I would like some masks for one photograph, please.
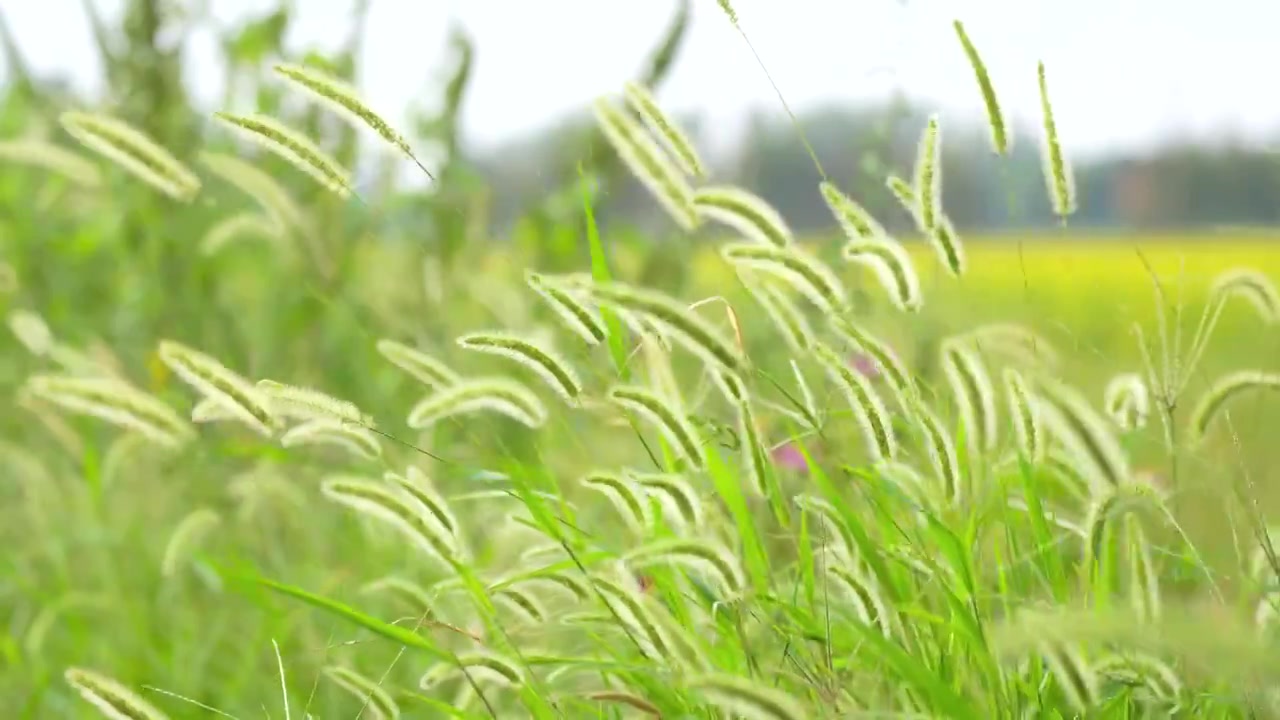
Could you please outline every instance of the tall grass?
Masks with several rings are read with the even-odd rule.
[[[1280,385],[1266,364],[1274,347],[1248,343],[1250,370],[1224,374],[1213,348],[1227,319],[1273,329],[1277,295],[1265,275],[1233,269],[1212,285],[1200,329],[1184,349],[1180,300],[1170,321],[1158,281],[1157,346],[1141,365],[1100,363],[1083,348],[1040,346],[1047,316],[1025,329],[982,301],[980,255],[966,258],[940,203],[936,119],[927,126],[914,186],[888,177],[939,251],[942,287],[923,284],[907,248],[827,179],[813,187],[841,223],[849,244],[833,261],[802,247],[766,201],[717,182],[647,88],[630,84],[626,96],[641,121],[608,100],[594,106],[604,136],[680,229],[711,218],[749,239],[719,244],[724,282],[709,298],[690,285],[644,286],[597,247],[574,273],[509,254],[509,268],[462,267],[448,294],[423,305],[422,276],[392,262],[355,272],[327,296],[315,270],[233,259],[239,253],[280,251],[230,246],[192,260],[228,305],[199,310],[225,319],[233,345],[184,325],[152,329],[146,348],[62,341],[112,329],[57,326],[30,309],[11,314],[13,384],[28,422],[7,426],[0,457],[8,476],[0,534],[9,551],[0,591],[10,635],[0,649],[0,690],[14,717],[539,717],[949,718],[1273,716],[1280,658],[1271,635],[1277,562],[1244,468],[1238,464],[1246,401]],[[71,115],[75,136],[154,190],[184,201],[210,192],[176,157],[119,131],[91,115]],[[341,163],[301,126],[228,111],[217,116],[342,199],[353,191]],[[416,164],[405,137],[330,76],[284,64],[276,72],[364,124]],[[272,191],[255,195],[277,230],[307,234],[311,211],[229,156],[205,154],[205,165],[224,179]],[[1210,538],[1185,526],[1188,471],[1203,475],[1234,500]],[[1075,203],[1040,72],[1046,110],[1048,185],[1064,218]],[[284,283],[303,284],[319,297],[303,322],[325,326],[314,335],[269,302]],[[1203,374],[1206,391],[1189,412],[1160,391]],[[1003,121],[975,50],[956,25],[994,123]],[[1110,384],[1074,382],[1060,368],[1088,360]],[[1226,296],[1244,295],[1256,313],[1230,316]],[[580,219],[598,239],[589,200]],[[1002,125],[991,132],[998,151],[1008,142]]]

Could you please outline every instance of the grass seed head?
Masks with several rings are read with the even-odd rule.
[[[324,668],[323,675],[352,695],[362,704],[362,717],[367,717],[371,720],[395,720],[400,717],[400,709],[392,694],[377,681],[348,667],[331,665]]]
[[[200,252],[207,257],[215,256],[234,241],[247,238],[266,239],[279,244],[281,229],[280,225],[269,217],[255,212],[244,212],[227,216],[210,227],[201,238],[199,245]]]
[[[197,158],[209,171],[257,202],[278,226],[281,231],[293,231],[304,226],[304,213],[291,196],[288,190],[272,176],[251,163],[233,155],[202,150]]]
[[[54,335],[42,316],[29,310],[15,309],[10,312],[8,318],[8,325],[17,340],[33,355],[38,357],[48,355],[55,343]]]
[[[634,533],[643,533],[649,524],[649,507],[643,496],[642,492],[631,479],[619,474],[598,471],[588,474],[581,479],[582,484],[604,494]]]
[[[778,288],[779,282],[754,278],[749,274],[740,274],[748,291],[766,313],[772,323],[781,333],[784,339],[793,352],[802,355],[809,351],[817,340],[814,331],[798,306]]]
[[[1228,403],[1242,393],[1264,390],[1269,391],[1280,390],[1280,374],[1257,370],[1246,370],[1229,373],[1218,378],[1201,396],[1193,410],[1190,422],[1192,439],[1198,441],[1204,439],[1216,418],[1224,414]]]
[[[785,220],[777,210],[757,195],[739,187],[721,185],[698,188],[693,194],[693,204],[702,217],[728,226],[754,242],[777,247],[788,247],[794,243],[794,237]]]
[[[684,177],[649,135],[641,124],[607,100],[602,98],[593,105],[597,122],[605,137],[633,174],[652,194],[681,229],[690,232],[699,226],[699,218],[693,202],[693,191]]]
[[[99,114],[74,111],[61,113],[59,120],[63,128],[79,142],[164,194],[181,202],[191,202],[201,189],[201,182],[196,174],[153,139],[122,120]]]
[[[377,352],[394,365],[430,388],[438,390],[460,382],[461,376],[442,362],[419,350],[391,339],[380,339],[376,345]]]
[[[731,596],[735,596],[742,591],[745,585],[745,576],[738,560],[728,548],[709,541],[698,539],[670,539],[651,542],[628,553],[623,560],[635,567],[643,567],[652,563],[665,563],[691,568],[715,578],[721,590]]]
[[[843,338],[861,352],[869,356],[895,389],[904,396],[915,394],[915,383],[911,373],[889,345],[847,318],[839,316],[831,316],[829,321],[832,328]]]
[[[648,88],[638,83],[630,82],[624,86],[624,97],[632,109],[642,120],[654,136],[658,137],[683,173],[695,179],[700,180],[706,178],[706,170],[697,152],[688,136],[662,110]]]
[[[886,237],[875,240],[853,240],[844,246],[843,255],[846,260],[868,267],[872,270],[896,307],[905,312],[918,312],[923,304],[919,279],[910,256],[900,243]]]
[[[590,283],[582,286],[585,293],[600,303],[608,306],[621,314],[650,320],[675,337],[687,348],[708,363],[739,374],[746,369],[747,363],[734,343],[724,338],[719,331],[678,301],[664,294],[617,282],[605,283]]]
[[[1215,279],[1209,291],[1210,303],[1214,305],[1224,304],[1230,297],[1240,297],[1249,303],[1256,311],[1262,320],[1270,325],[1280,323],[1280,295],[1271,279],[1265,274],[1250,268],[1234,268],[1220,273]]]
[[[805,297],[826,313],[838,313],[844,311],[848,305],[847,292],[835,274],[820,261],[813,257],[796,249],[749,243],[733,243],[722,246],[721,254],[730,263],[770,277],[788,286]]]
[[[461,561],[461,553],[446,530],[406,494],[384,484],[366,480],[333,476],[323,481],[321,489],[325,497],[394,528],[428,555],[449,562]]]
[[[697,432],[686,416],[664,399],[645,388],[637,386],[616,386],[609,390],[607,396],[609,400],[626,410],[635,413],[657,428],[678,454],[695,469],[702,469],[706,464]]]
[[[672,508],[687,528],[693,530],[699,528],[703,525],[705,515],[702,501],[693,485],[685,476],[672,473],[644,473],[636,471],[629,471],[625,474],[650,496],[659,498],[665,507]]]
[[[164,550],[161,571],[163,576],[170,577],[176,575],[181,565],[187,558],[190,550],[202,540],[204,536],[218,526],[221,522],[221,516],[210,508],[198,508],[183,518],[171,534]]]
[[[1019,450],[1028,461],[1035,463],[1043,459],[1047,446],[1044,430],[1028,384],[1023,375],[1014,368],[1006,367],[1002,373],[1007,399]]]
[[[567,401],[575,401],[582,392],[583,386],[578,374],[568,362],[553,352],[530,339],[506,333],[486,332],[466,334],[456,339],[457,344],[463,348],[507,358],[538,375],[549,387]]]
[[[969,37],[961,21],[954,20],[953,27],[979,86],[987,116],[992,146],[995,153],[1002,156],[1008,155],[1012,144],[1012,137],[999,104],[989,73],[976,48]]]
[[[812,716],[799,700],[783,691],[735,675],[718,674],[693,677],[686,681],[687,686],[697,691],[713,705],[722,711],[749,720],[803,720]]]
[[[1105,387],[1103,406],[1104,410],[1120,430],[1128,431],[1139,429],[1145,425],[1150,412],[1150,394],[1146,382],[1139,373],[1122,373],[1112,378]]]
[[[209,355],[172,340],[161,340],[158,350],[158,357],[175,375],[206,398],[213,398],[242,423],[259,434],[268,437],[273,436],[279,420],[272,414],[267,396],[245,378],[231,370]]]
[[[109,720],[168,720],[168,716],[120,682],[99,672],[79,667],[71,667],[64,671],[65,681],[74,688],[84,700],[95,708],[101,715]]]
[[[915,190],[908,181],[896,175],[889,175],[886,179],[886,186],[900,203],[904,209],[908,211],[918,223],[918,199]]]
[[[819,188],[825,202],[845,234],[850,241],[876,241],[887,237],[884,228],[859,204],[841,191],[831,182],[823,181]]]
[[[933,410],[921,403],[917,403],[913,413],[918,425],[925,437],[925,447],[933,466],[944,484],[945,495],[953,504],[958,503],[964,490],[964,474],[961,467],[953,436]]]
[[[1054,213],[1064,220],[1077,210],[1074,172],[1064,153],[1058,133],[1049,96],[1044,62],[1040,62],[1037,67],[1044,139],[1042,156],[1045,176],[1052,208]]]
[[[569,291],[550,282],[543,275],[529,271],[525,276],[526,282],[553,310],[565,326],[586,343],[593,346],[605,341],[607,336],[606,329],[597,312]]]
[[[951,220],[944,215],[940,215],[936,220],[935,226],[927,236],[934,247],[938,257],[952,276],[958,278],[964,275],[967,262],[963,244]]]
[[[32,138],[11,139],[0,142],[0,161],[40,168],[57,174],[83,187],[90,189],[100,188],[103,183],[101,173],[96,165],[79,154],[48,141]]]
[[[381,116],[370,108],[359,98],[355,88],[338,78],[317,69],[294,64],[281,64],[274,67],[276,73],[357,124],[361,124],[373,130],[384,140],[417,165],[432,181],[435,177],[422,165],[403,136],[398,132]]]
[[[364,427],[339,419],[323,417],[303,422],[290,428],[280,436],[280,445],[285,448],[324,445],[338,447],[366,460],[379,460],[382,456],[382,446],[377,435]]]
[[[316,389],[286,384],[264,378],[256,383],[256,388],[266,400],[272,414],[278,417],[308,421],[321,419],[334,420],[360,427],[373,427],[373,419],[352,402],[339,399]]]
[[[1047,434],[1057,440],[1065,449],[1068,462],[1090,485],[1093,494],[1105,494],[1131,480],[1129,461],[1123,448],[1109,426],[1100,415],[1078,391],[1062,383],[1042,378],[1033,392],[1035,404],[1044,421]]]
[[[480,412],[492,412],[506,416],[530,428],[539,428],[546,422],[548,415],[545,405],[530,389],[517,381],[502,377],[492,377],[465,380],[440,390],[422,400],[410,410],[407,423],[413,429],[425,429],[445,419]]]
[[[219,111],[215,117],[255,144],[285,160],[299,170],[310,176],[335,195],[346,199],[352,192],[352,185],[349,175],[334,158],[306,137],[271,118],[263,115],[238,115]]]
[[[816,354],[831,379],[840,386],[866,439],[866,447],[871,456],[872,464],[895,458],[898,450],[898,443],[890,416],[883,402],[867,379],[851,370],[829,346],[819,345],[816,349]]]
[[[122,428],[136,432],[151,441],[166,447],[177,448],[194,439],[194,431],[177,413],[156,398],[120,380],[100,377],[75,377],[51,375],[37,375],[29,377],[23,389],[32,396],[74,413],[91,416]]]
[[[954,339],[944,342],[941,351],[943,369],[963,418],[966,436],[969,440],[971,452],[975,455],[985,454],[995,449],[998,439],[998,413],[995,393],[990,374],[978,354],[961,342]]]
[[[941,214],[940,130],[938,117],[934,115],[929,117],[919,142],[915,171],[914,188],[916,193],[920,224],[927,234],[933,234]]]

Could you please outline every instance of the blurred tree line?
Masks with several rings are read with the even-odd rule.
[[[1215,144],[1171,143],[1143,154],[1116,155],[1074,164],[1080,203],[1069,223],[1076,228],[1151,230],[1221,226],[1266,226],[1280,224],[1280,155],[1228,137]],[[832,179],[866,205],[892,229],[909,230],[911,222],[884,185],[890,172],[910,180],[918,138],[930,109],[900,97],[875,107],[825,107],[798,114],[799,122]],[[1053,227],[1057,222],[1049,209],[1035,128],[1019,131],[1010,157],[1003,160],[991,154],[985,125],[947,125],[942,154],[944,205],[960,228],[991,231]],[[753,113],[744,139],[728,153],[711,160],[717,181],[738,184],[755,191],[775,205],[798,233],[817,233],[833,229],[832,217],[814,188],[820,179],[800,141],[795,126],[780,112],[770,109]],[[589,120],[573,118],[505,145],[477,159],[497,200],[494,207],[500,227],[514,218],[520,199],[539,192],[540,170]],[[628,181],[601,204],[609,218],[656,224],[654,204],[637,184]],[[708,130],[693,117],[682,122],[696,143]]]
[[[269,79],[271,63],[281,60],[311,62],[346,78],[355,77],[370,0],[353,0],[349,38],[337,52],[285,47],[284,38],[295,15],[292,1],[259,15],[218,26],[205,3],[131,0],[115,28],[101,16],[92,0],[82,0],[111,90],[101,110],[126,119],[184,157],[211,143],[207,108],[194,108],[182,81],[184,32],[198,25],[216,25],[228,76],[224,105],[251,103],[256,110],[280,117],[323,142],[346,165],[360,168],[364,194],[377,196],[376,210],[360,220],[361,231],[375,230],[381,222],[412,228],[448,261],[468,239],[522,237],[516,242],[557,244],[555,228],[581,209],[580,172],[594,182],[597,216],[613,230],[663,232],[670,229],[645,191],[626,174],[585,113],[567,118],[492,149],[469,146],[459,121],[476,49],[463,29],[455,28],[431,113],[414,111],[404,129],[417,144],[430,146],[439,162],[438,182],[424,190],[398,188],[390,164],[375,166],[360,156],[355,130],[332,122],[316,109],[292,106]],[[1273,153],[1227,139],[1216,146],[1173,144],[1137,157],[1116,156],[1075,165],[1081,210],[1071,220],[1073,227],[1148,230],[1223,225],[1262,226],[1280,223],[1280,166]],[[910,223],[884,185],[888,173],[910,177],[917,137],[929,109],[899,95],[876,107],[824,107],[803,112],[798,120],[832,178],[895,230],[909,230]],[[970,232],[1053,226],[1046,197],[1035,129],[1020,131],[1011,157],[1002,161],[989,153],[985,127],[948,125],[943,150],[945,206],[957,225]],[[711,160],[716,181],[743,185],[773,203],[799,233],[821,233],[834,225],[815,188],[819,178],[791,122],[774,107],[754,112],[738,147]],[[55,131],[58,111],[82,105],[59,78],[36,78],[28,69],[0,12],[0,52],[9,73],[0,101],[0,139],[36,136],[74,145]],[[676,63],[688,23],[688,0],[680,0],[666,30],[632,78],[654,87],[661,100],[661,85]],[[135,197],[123,224],[151,222],[151,201]],[[709,131],[694,117],[682,123],[696,142]],[[300,183],[299,193],[316,194],[316,190]]]

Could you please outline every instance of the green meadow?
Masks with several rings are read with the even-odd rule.
[[[447,165],[421,189],[355,181],[355,166],[422,168],[414,146],[337,80],[344,67],[312,58],[302,65],[263,64],[262,115],[170,113],[152,122],[127,107],[90,111],[13,99],[24,121],[0,139],[0,298],[10,331],[0,358],[0,379],[12,405],[0,422],[0,700],[11,718],[749,718],[1004,718],[1275,717],[1280,659],[1272,633],[1278,563],[1267,530],[1276,510],[1280,302],[1276,237],[1252,233],[1106,234],[1075,229],[1064,201],[1060,230],[995,235],[953,226],[930,179],[939,173],[927,128],[900,198],[914,230],[890,234],[839,184],[816,186],[840,231],[799,237],[761,196],[718,182],[642,84],[594,105],[598,150],[553,199],[500,238],[485,230],[483,196]],[[609,162],[640,187],[668,230],[647,234],[601,218]]]

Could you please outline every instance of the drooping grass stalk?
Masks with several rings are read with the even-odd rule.
[[[382,448],[378,435],[362,426],[354,425],[347,421],[323,417],[306,421],[290,428],[281,435],[279,441],[283,448],[325,445],[342,448],[356,456],[370,460],[379,460],[382,456]]]
[[[859,240],[878,241],[887,237],[883,227],[862,206],[840,190],[832,182],[823,182],[818,187],[826,204],[850,241]]]
[[[504,377],[491,377],[461,381],[438,390],[421,401],[410,410],[407,423],[413,429],[424,429],[447,418],[480,412],[494,412],[511,418],[530,428],[539,428],[546,422],[548,415],[545,405],[534,393],[521,383]]]
[[[285,160],[299,170],[309,175],[329,191],[343,198],[350,196],[354,192],[349,175],[334,158],[306,137],[271,118],[264,115],[238,115],[218,111],[214,117],[240,133],[245,138]]]
[[[731,263],[771,277],[787,285],[807,298],[826,313],[836,314],[846,310],[847,292],[833,272],[821,261],[796,249],[750,243],[733,243],[722,246],[721,255]]]
[[[694,468],[699,469],[705,467],[705,461],[696,432],[686,417],[668,402],[647,389],[635,386],[616,386],[608,392],[608,399],[627,410],[638,414],[659,430],[667,442]]]
[[[278,419],[272,413],[266,396],[250,382],[209,355],[172,340],[161,340],[158,349],[158,358],[182,380],[204,396],[220,403],[240,421],[259,434],[269,437],[273,435],[279,424]]]
[[[391,339],[382,339],[377,341],[376,348],[379,354],[398,368],[432,389],[439,389],[453,385],[461,381],[461,375],[440,361],[422,351]]]
[[[584,293],[598,302],[626,315],[636,315],[648,318],[673,334],[685,347],[713,365],[719,364],[729,371],[740,373],[746,366],[746,361],[732,342],[726,339],[713,327],[678,301],[664,294],[618,282],[602,283],[597,282],[580,285]]]
[[[627,553],[623,560],[639,568],[651,563],[666,563],[688,567],[714,576],[724,592],[731,596],[737,595],[745,585],[744,573],[738,560],[728,548],[713,542],[695,539],[670,539],[648,543]]]
[[[67,683],[76,690],[82,699],[94,707],[102,716],[111,720],[168,720],[168,716],[123,684],[111,677],[96,671],[79,667],[72,667],[65,670],[63,674]]]
[[[1112,378],[1105,387],[1103,407],[1106,412],[1121,430],[1135,430],[1144,426],[1150,411],[1150,394],[1146,383],[1139,373],[1122,373]]]
[[[777,210],[758,196],[744,189],[732,186],[711,186],[699,188],[694,192],[693,199],[694,206],[703,217],[725,224],[751,239],[764,244],[780,247],[790,246],[794,241],[792,233],[785,220]]]
[[[165,546],[161,564],[161,574],[165,577],[172,577],[176,575],[182,563],[188,559],[188,554],[205,536],[222,522],[221,516],[210,507],[201,507],[191,512],[180,521],[171,534]]]
[[[563,398],[568,401],[575,401],[583,390],[582,382],[573,367],[563,358],[529,339],[505,333],[488,332],[484,333],[470,333],[459,337],[456,342],[460,347],[507,358],[532,371]]]
[[[1131,474],[1128,456],[1114,434],[1098,413],[1078,391],[1060,382],[1042,379],[1034,393],[1036,407],[1044,420],[1046,431],[1063,445],[1073,468],[1089,482],[1094,494],[1099,496],[1131,481]]]
[[[199,242],[200,253],[209,257],[217,255],[230,244],[243,238],[263,238],[279,243],[281,227],[270,218],[255,212],[245,212],[228,216],[209,228]]]
[[[102,176],[97,166],[79,154],[51,142],[34,138],[23,138],[0,141],[0,161],[44,169],[57,174],[87,189],[96,189],[102,186]]]
[[[433,182],[436,178],[418,159],[403,136],[380,116],[360,100],[355,89],[339,79],[317,69],[293,64],[275,65],[274,71],[311,95],[339,111],[345,116],[374,130],[381,138],[394,147],[417,165]]]
[[[812,347],[816,337],[812,328],[798,307],[776,287],[773,281],[744,281],[748,291],[766,312],[776,328],[780,330],[789,347],[795,352],[803,354]]]
[[[327,678],[357,698],[362,704],[361,710],[362,716],[375,720],[397,720],[400,716],[400,709],[390,691],[380,685],[377,680],[367,677],[348,667],[335,665],[324,667],[323,673]]]
[[[56,342],[53,334],[43,317],[33,311],[20,309],[10,311],[7,323],[11,331],[21,344],[34,356],[41,357],[49,354]]]
[[[909,254],[901,244],[891,239],[883,238],[878,240],[852,240],[841,249],[844,259],[870,268],[889,295],[891,301],[900,310],[913,313],[918,312],[924,304],[918,276]]]
[[[605,341],[607,337],[606,328],[595,312],[566,290],[546,281],[543,275],[527,270],[525,277],[527,285],[532,289],[549,305],[564,324],[588,345],[595,345]]]
[[[784,692],[752,681],[746,678],[727,674],[695,676],[685,682],[689,687],[698,691],[714,706],[727,713],[754,720],[803,720],[810,716],[796,699]]]
[[[994,387],[989,373],[978,354],[961,342],[954,339],[944,341],[941,349],[943,369],[959,408],[964,422],[965,435],[970,444],[971,457],[978,457],[994,450],[998,439],[998,414]]]
[[[194,438],[194,431],[174,411],[155,397],[117,379],[90,377],[70,377],[51,375],[37,375],[29,378],[24,386],[25,391],[36,398],[75,413],[91,416],[125,429],[139,433],[151,441],[166,447],[179,448]]]
[[[1041,420],[1026,379],[1015,368],[1005,367],[1002,373],[1011,416],[1020,452],[1030,462],[1037,463],[1045,458],[1047,444]]]
[[[819,345],[816,349],[816,355],[833,381],[839,385],[864,435],[868,452],[873,463],[892,459],[897,456],[898,446],[896,435],[888,412],[878,394],[865,377],[852,371],[840,357],[826,345]]]
[[[706,177],[706,170],[693,144],[685,133],[662,110],[651,93],[650,89],[638,83],[628,82],[624,87],[624,97],[633,110],[648,127],[651,133],[659,138],[685,174],[700,181]]]
[[[183,202],[190,202],[200,191],[201,183],[198,177],[171,153],[145,134],[123,121],[105,115],[68,111],[58,117],[62,127],[73,137],[86,146],[171,198]]]
[[[593,106],[598,125],[615,150],[628,166],[634,176],[643,183],[653,196],[684,231],[691,231],[699,225],[699,218],[693,204],[693,192],[685,179],[639,123],[613,105],[609,100],[601,98]]]
[[[230,154],[203,151],[198,156],[200,163],[217,176],[256,201],[279,226],[281,230],[292,232],[304,225],[304,212],[294,201],[286,188],[270,175],[251,163]]]
[[[580,481],[584,485],[601,492],[624,520],[630,529],[636,533],[643,533],[650,522],[648,508],[634,482],[629,478],[619,474],[599,471],[586,474]]]
[[[1280,374],[1257,370],[1233,372],[1218,378],[1209,389],[1204,392],[1194,408],[1190,422],[1192,439],[1197,442],[1205,437],[1214,420],[1225,412],[1227,403],[1242,393],[1249,391],[1267,390],[1271,391],[1280,390]]]
[[[889,175],[886,179],[886,186],[900,203],[904,209],[911,213],[913,218],[917,216],[918,200],[914,187],[906,180],[896,175]]]

